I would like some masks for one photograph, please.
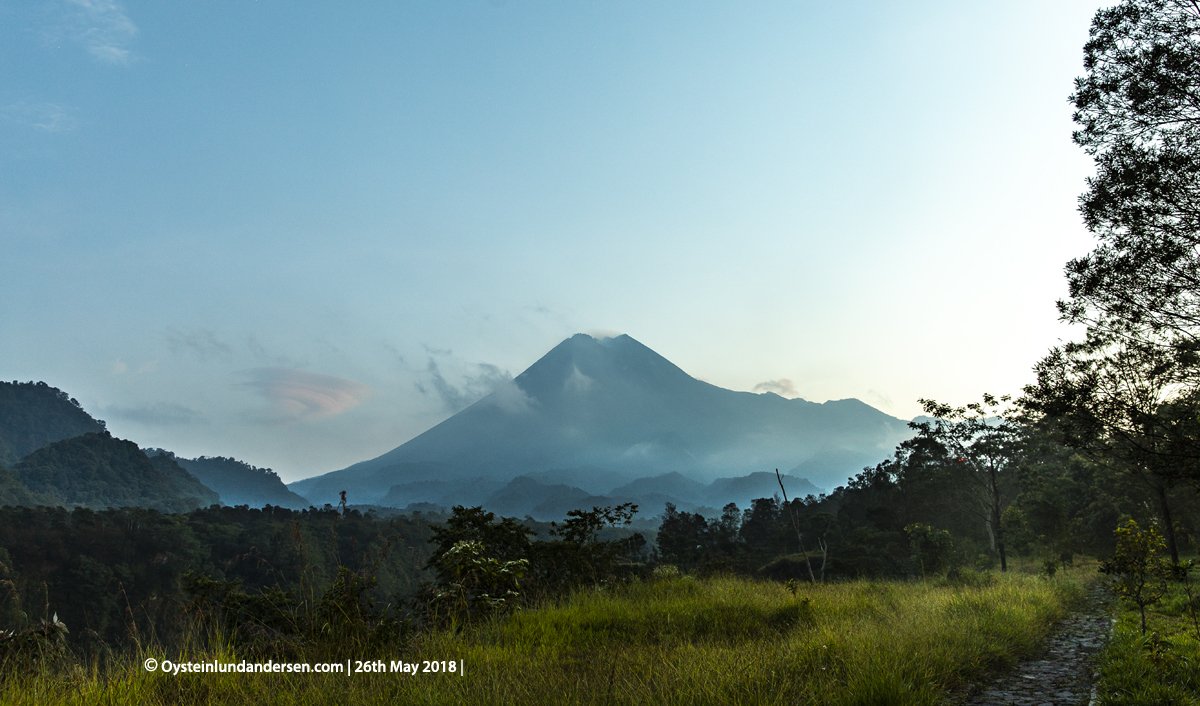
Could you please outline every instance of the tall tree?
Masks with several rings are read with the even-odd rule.
[[[1011,418],[1013,414],[1004,406],[1009,397],[998,398],[985,394],[982,403],[973,403],[957,408],[931,400],[920,400],[927,414],[932,416],[933,420],[910,424],[917,432],[917,436],[905,444],[915,447],[925,447],[925,452],[944,462],[947,479],[959,485],[969,500],[967,509],[983,523],[993,548],[999,555],[1002,571],[1007,570],[1007,552],[1001,517],[1017,493],[1017,472],[1022,459],[1024,428]]]
[[[1095,158],[1096,170],[1079,202],[1085,224],[1100,242],[1094,251],[1067,264],[1071,298],[1058,304],[1064,319],[1161,345],[1200,340],[1200,56],[1200,4],[1194,0],[1128,0],[1096,13],[1084,52],[1085,75],[1077,79],[1072,97],[1078,129],[1072,138]]]
[[[1165,349],[1154,344],[1096,331],[1093,327],[1085,341],[1055,348],[1036,367],[1037,383],[1027,386],[1021,404],[1057,434],[1061,442],[1094,458],[1111,460],[1146,484],[1157,500],[1172,561],[1180,561],[1168,495],[1171,488],[1187,477],[1200,477],[1200,450],[1195,443],[1200,436],[1200,398],[1194,380],[1195,354],[1185,349]]]

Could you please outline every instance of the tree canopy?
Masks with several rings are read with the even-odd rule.
[[[1096,14],[1084,52],[1085,75],[1077,79],[1072,97],[1078,126],[1073,139],[1095,158],[1096,171],[1079,203],[1086,226],[1100,241],[1096,250],[1067,264],[1070,298],[1058,304],[1065,319],[1146,338],[1159,337],[1161,341],[1200,338],[1200,151],[1200,4],[1190,0],[1128,0]]]

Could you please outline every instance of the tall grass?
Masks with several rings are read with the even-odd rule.
[[[1192,596],[1188,595],[1187,584],[1174,582],[1161,601],[1147,608],[1147,635],[1142,634],[1138,609],[1128,602],[1118,606],[1113,637],[1100,658],[1100,679],[1097,692],[1101,704],[1116,706],[1200,705],[1200,590],[1192,579]]]
[[[143,659],[239,659],[226,648],[213,648],[202,654],[174,656],[148,650],[116,660],[106,668],[76,664],[62,671],[13,676],[4,686],[0,704],[263,704],[319,703],[492,704],[517,703],[594,704],[937,704],[950,690],[1035,652],[1051,625],[1084,595],[1077,576],[1048,581],[1030,576],[991,576],[971,584],[867,582],[803,586],[794,595],[782,585],[729,577],[700,580],[684,577],[577,592],[566,600],[457,631],[426,632],[390,654],[346,655],[354,659],[461,660],[466,674],[164,674],[141,669]]]

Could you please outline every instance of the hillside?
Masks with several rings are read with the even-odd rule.
[[[10,467],[32,452],[51,443],[89,433],[105,432],[105,423],[92,417],[68,394],[43,382],[15,382],[0,382],[0,463]]]
[[[298,510],[307,509],[311,504],[307,499],[289,490],[276,473],[268,468],[259,468],[233,458],[203,456],[193,459],[180,458],[160,449],[149,450],[153,458],[157,455],[168,456],[210,488],[220,494],[223,503],[230,506],[246,505],[258,508],[268,505]]]
[[[563,478],[572,471],[621,476],[625,482],[675,472],[702,482],[782,469],[804,477],[817,486],[834,487],[861,469],[888,456],[896,444],[912,435],[906,423],[853,399],[822,403],[723,389],[694,378],[629,335],[598,339],[581,333],[562,342],[517,377],[469,407],[386,454],[333,473],[292,483],[291,489],[318,503],[333,502],[344,489],[361,502],[378,502],[393,486],[434,479],[449,481],[483,478],[506,482],[520,476],[553,472]],[[598,484],[577,478],[568,484],[594,492]],[[547,478],[550,485],[564,481]]]
[[[47,495],[30,491],[12,472],[0,465],[0,507],[17,506],[35,507],[40,505],[45,506],[56,506],[61,504],[57,498]]]
[[[218,502],[218,496],[167,457],[154,462],[133,442],[114,438],[105,432],[88,434],[52,443],[33,452],[12,468],[13,475],[32,492],[57,497],[66,505],[103,509],[109,507],[138,506],[169,512],[182,512]]]

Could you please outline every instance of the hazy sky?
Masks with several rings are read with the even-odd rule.
[[[1097,2],[630,2],[618,1],[156,2],[0,1],[0,380],[43,380],[74,395],[117,436],[187,455],[230,455],[277,470],[288,482],[377,456],[437,423],[578,331],[626,332],[697,377],[733,390],[769,389],[815,401],[855,397],[904,419],[920,413],[919,396],[963,405],[984,393],[1017,393],[1045,349],[1072,334],[1055,319],[1065,261],[1092,248],[1075,209],[1091,160],[1072,143],[1068,101]]]

